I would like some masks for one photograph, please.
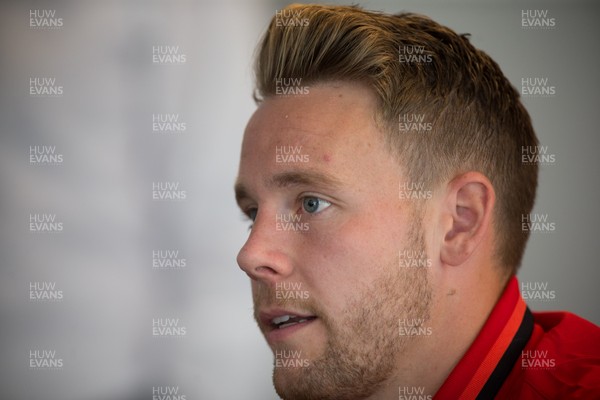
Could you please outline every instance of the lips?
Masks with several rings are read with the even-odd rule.
[[[289,334],[313,322],[317,317],[311,314],[290,310],[270,310],[268,311],[260,312],[259,318],[267,339],[271,339],[275,340],[285,338]]]
[[[277,317],[271,319],[271,325],[276,329],[284,329],[287,327],[306,322],[315,318],[317,318],[313,316],[309,316],[305,317],[292,314],[288,314]]]

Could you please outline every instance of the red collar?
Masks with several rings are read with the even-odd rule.
[[[520,294],[517,279],[513,276],[509,281],[504,291],[475,340],[435,395],[434,399],[464,399],[493,398],[510,372],[521,351],[529,339],[533,328],[533,318]]]

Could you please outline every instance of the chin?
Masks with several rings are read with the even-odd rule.
[[[273,382],[275,390],[280,397],[287,400],[309,398],[308,393],[305,392],[306,389],[301,387],[299,383],[303,381],[303,371],[299,368],[289,368],[285,369],[279,368],[274,368],[273,375]]]

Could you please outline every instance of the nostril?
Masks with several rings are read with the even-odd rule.
[[[276,274],[276,272],[273,268],[266,266],[260,266],[255,268],[255,272],[258,274],[265,274],[267,275]]]

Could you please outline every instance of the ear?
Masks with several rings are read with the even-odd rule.
[[[460,265],[470,258],[474,251],[483,239],[491,224],[491,217],[495,201],[495,192],[491,183],[484,175],[478,172],[468,172],[458,176],[448,183],[442,214],[444,231],[444,236],[440,256],[443,263],[454,266]]]

